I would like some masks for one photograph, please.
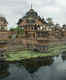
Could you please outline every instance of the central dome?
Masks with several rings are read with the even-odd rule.
[[[37,11],[36,13],[34,10],[35,9],[30,9],[26,14],[24,17],[24,18],[31,17],[36,17],[34,18],[38,17]]]
[[[44,24],[45,21],[43,20],[42,19],[35,10],[31,8],[25,15],[24,17],[20,18],[17,24],[19,25],[21,22],[22,25],[29,24],[37,24],[41,25]]]

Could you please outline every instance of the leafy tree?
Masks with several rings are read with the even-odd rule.
[[[12,35],[9,35],[8,38],[11,39],[12,37]]]
[[[13,32],[14,30],[14,28],[12,28],[9,30]]]
[[[52,18],[47,18],[48,26],[53,26],[54,24]]]
[[[61,29],[60,24],[55,24],[55,30],[60,30]]]
[[[63,24],[62,27],[65,28],[66,28],[66,24]]]
[[[18,26],[15,28],[11,28],[10,31],[18,33],[16,34],[18,35],[19,34],[23,34],[24,33],[24,29],[21,28],[23,27],[18,27]]]
[[[17,31],[18,29],[18,27],[14,28],[11,28],[10,31]]]

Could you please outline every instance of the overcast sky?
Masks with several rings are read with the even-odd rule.
[[[53,18],[54,21],[58,23],[62,24],[66,23],[66,19],[65,21],[66,17],[66,0],[32,0],[33,7],[35,10],[36,11],[37,11],[40,16],[43,17],[49,17]],[[11,27],[15,26],[19,18],[25,15],[25,14],[30,8],[31,4],[31,0],[0,0],[0,14],[1,16],[5,16],[7,18],[9,25],[9,27]]]

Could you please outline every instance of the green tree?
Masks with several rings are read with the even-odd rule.
[[[48,26],[51,26],[49,27],[54,26],[54,22],[53,22],[52,18],[47,18]]]

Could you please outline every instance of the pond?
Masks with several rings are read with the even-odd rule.
[[[21,62],[7,63],[9,62],[0,62],[0,80],[66,80],[66,56],[64,55],[58,55],[60,56],[50,57],[46,57],[34,59],[29,60],[25,60]]]

